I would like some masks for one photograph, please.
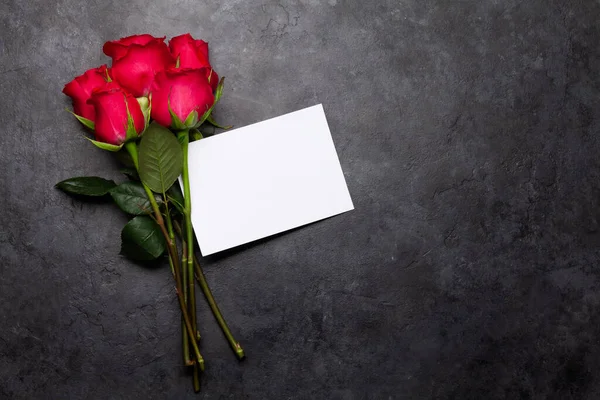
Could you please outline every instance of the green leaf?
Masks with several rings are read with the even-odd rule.
[[[123,144],[117,146],[112,144],[96,141],[87,137],[85,138],[89,140],[89,141],[99,148],[103,150],[114,152],[118,152],[123,146]]]
[[[134,168],[122,168],[118,170],[130,179],[134,181],[139,181],[140,179],[137,170]]]
[[[232,128],[232,125],[230,125],[224,126],[217,123],[212,117],[212,115],[209,115],[205,121],[216,127],[222,129],[227,130]]]
[[[163,254],[166,248],[166,242],[157,223],[151,218],[147,216],[137,216],[127,223],[123,229],[121,235],[122,244],[121,245],[121,253],[134,260],[139,260],[143,261],[154,260]]]
[[[151,205],[142,184],[135,182],[125,182],[110,190],[110,193],[113,199],[120,209],[129,214],[138,215],[150,214],[152,211]],[[163,200],[159,196],[155,196],[156,201],[160,204]]]
[[[173,184],[182,172],[183,160],[182,148],[172,132],[153,121],[142,138],[139,147],[139,174],[142,181],[153,191],[157,193],[165,193]]]
[[[67,109],[67,111],[73,115],[85,126],[92,130],[96,129],[95,128],[95,122],[88,119],[78,115],[71,111]]]
[[[175,207],[181,214],[184,214],[184,198],[180,188],[179,185],[173,185],[167,192],[167,198]]]
[[[116,186],[114,181],[98,177],[76,177],[64,180],[56,184],[55,187],[69,194],[98,197],[106,195],[110,190]]]

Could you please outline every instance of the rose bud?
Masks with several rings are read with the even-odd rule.
[[[104,53],[113,58],[111,72],[112,78],[135,97],[147,96],[149,94],[154,78],[157,73],[175,65],[175,60],[171,55],[167,46],[164,42],[164,38],[156,38],[150,35],[136,35],[105,43],[103,49]]]
[[[139,104],[135,97],[126,91],[114,82],[110,82],[101,87],[94,90],[91,97],[87,102],[95,108],[95,137],[97,141],[114,145],[120,145],[129,139],[135,138],[145,130],[145,121],[143,113]]]
[[[94,121],[95,111],[93,105],[88,104],[87,102],[91,96],[93,90],[106,84],[107,80],[107,69],[106,64],[97,68],[90,69],[83,74],[75,78],[64,86],[63,93],[72,98],[74,113],[79,116],[89,120]]]
[[[169,42],[169,48],[173,57],[179,61],[178,67],[183,68],[191,68],[193,69],[205,67],[207,68],[207,77],[211,84],[213,91],[216,90],[218,84],[219,78],[212,68],[209,62],[208,48],[208,44],[202,40],[195,40],[189,33],[172,38]]]
[[[153,119],[163,126],[180,128],[184,126],[188,128],[195,127],[201,117],[214,103],[213,91],[208,81],[206,68],[194,69],[180,69],[172,68],[157,74],[152,90],[151,105],[151,115]],[[170,109],[178,120],[172,121]]]

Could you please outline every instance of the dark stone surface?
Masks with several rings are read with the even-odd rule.
[[[0,148],[0,204],[3,214],[0,232],[0,399],[160,399],[169,398],[244,399],[600,399],[600,233],[599,229],[600,163],[600,2],[591,0],[379,1],[149,1],[5,0],[0,3]],[[168,267],[144,268],[119,257],[119,231],[127,218],[111,205],[76,202],[53,188],[53,184],[70,176],[88,174],[119,178],[115,162],[84,140],[79,125],[63,109],[70,104],[60,89],[75,75],[109,60],[100,51],[104,41],[141,32],[170,36],[187,32],[210,41],[213,66],[227,80],[224,98],[217,111],[219,120],[241,126],[322,102],[357,210],[205,261],[207,274],[222,308],[249,356],[245,363],[236,362],[204,302],[200,307],[202,348],[208,364],[201,395],[192,394],[191,381],[181,365],[179,314]]]

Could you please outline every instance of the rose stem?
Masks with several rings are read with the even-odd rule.
[[[199,372],[200,372],[197,364],[195,363],[194,362],[193,375],[193,382],[194,390],[197,394],[200,390],[200,381]]]
[[[181,281],[178,268],[174,268],[176,285],[176,291],[185,325],[191,340],[192,346],[201,371],[204,370],[204,361],[199,350],[196,339],[196,332],[192,328],[190,319],[188,315],[184,299],[181,285]],[[153,193],[147,185],[142,182],[143,187],[151,204],[157,224],[158,224],[168,245],[167,247],[169,254],[175,265],[179,264],[178,260],[178,256],[174,242],[171,241],[168,233],[165,227],[165,223]],[[135,142],[132,141],[125,143],[125,147],[131,156],[135,167],[139,172],[139,165],[137,149]]]
[[[195,363],[190,358],[189,346],[189,342],[188,335],[185,329],[184,321],[182,317],[182,350],[184,361],[185,366],[191,366]],[[174,236],[172,220],[167,205],[166,209],[166,213],[165,217],[170,238],[175,242]],[[184,302],[187,304],[187,283],[186,274],[182,272],[179,276],[180,280],[183,275],[183,282],[182,282]],[[181,264],[182,268],[186,265],[187,259],[186,252],[185,243],[182,243],[182,253]]]
[[[197,363],[193,363],[193,381],[194,389],[196,393],[200,391],[199,371]],[[182,249],[183,259],[187,259],[187,251],[186,247],[185,242],[182,242]],[[199,331],[196,331],[197,335],[197,341],[198,339],[199,341],[200,337]]]
[[[185,270],[187,273],[188,295],[189,311],[192,317],[192,323],[194,330],[194,337],[196,334],[197,325],[196,314],[196,301],[195,296],[194,273],[193,256],[194,252],[193,241],[193,231],[191,217],[192,208],[189,179],[188,158],[189,130],[185,130],[178,133],[178,136],[182,144],[183,160],[183,165],[182,178],[184,190],[184,211],[186,234],[186,240],[182,242],[187,243],[187,264]]]
[[[182,328],[182,353],[185,365],[190,366],[194,364],[194,363],[190,358],[189,354],[189,350],[188,335],[185,328],[185,323],[182,316],[181,322]],[[177,275],[174,269],[180,266],[175,266],[171,257],[169,257],[169,261],[174,279],[177,279],[178,273]]]
[[[244,352],[240,344],[236,341],[223,317],[210,289],[200,264],[197,257],[193,255],[193,261],[195,266],[196,278],[219,325],[236,355],[241,361],[245,356]],[[175,220],[174,226],[176,231],[181,238],[182,235],[182,231],[180,226]]]
[[[189,342],[188,335],[185,328],[185,323],[182,317],[181,323],[182,325],[182,350],[184,362],[185,366],[192,366],[194,363],[190,357],[189,346]],[[166,206],[165,218],[169,236],[171,240],[176,246],[175,235],[173,229],[173,225],[172,221],[171,216],[168,210],[168,203]],[[186,257],[185,244],[183,244],[182,249],[182,263],[185,263]],[[184,291],[184,301],[186,301],[186,297]],[[166,200],[166,195],[163,195],[165,198]],[[179,268],[179,266],[176,267]],[[178,276],[181,277],[181,275]]]
[[[194,277],[193,270],[193,259],[190,257],[193,257],[193,252],[189,254],[189,246],[188,244],[186,253],[187,257],[188,267],[188,293],[190,293],[190,300],[188,303],[188,308],[190,313],[192,317],[192,322],[198,332],[197,323],[196,303],[195,296],[195,285],[193,275]],[[184,248],[188,242],[182,240]],[[190,263],[192,266],[190,269]]]

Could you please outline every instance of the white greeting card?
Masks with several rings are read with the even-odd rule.
[[[189,149],[190,188],[192,200],[192,222],[201,251],[205,256],[348,211],[354,208],[333,143],[322,105],[321,104],[191,143]]]

